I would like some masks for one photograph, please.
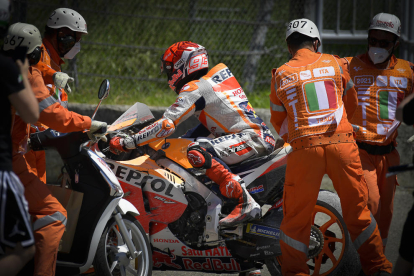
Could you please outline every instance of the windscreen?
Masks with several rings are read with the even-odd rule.
[[[112,131],[113,130],[118,130],[123,128],[126,127],[134,125],[140,125],[150,120],[155,119],[152,113],[148,107],[148,106],[142,103],[137,102],[132,106],[125,112],[110,126],[108,130]]]

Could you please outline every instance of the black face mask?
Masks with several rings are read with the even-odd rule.
[[[60,56],[62,57],[72,49],[76,42],[76,34],[77,33],[73,32],[73,36],[69,35],[64,37],[57,37],[57,40],[59,51]]]
[[[36,47],[33,51],[33,52],[27,55],[27,56],[30,66],[36,65],[40,60],[41,54],[42,51],[40,47]]]

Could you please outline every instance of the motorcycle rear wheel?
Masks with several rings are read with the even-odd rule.
[[[126,226],[129,235],[139,255],[135,259],[131,260],[128,257],[128,248],[122,237],[117,224],[114,218],[111,218],[108,222],[100,239],[93,265],[95,269],[96,275],[111,276],[131,275],[138,276],[146,276],[152,274],[152,254],[150,245],[144,229],[134,217],[130,215],[123,215],[122,218]]]
[[[308,259],[307,263],[310,270],[310,275],[316,276],[337,275],[357,275],[354,273],[360,270],[359,258],[357,253],[351,242],[350,236],[342,216],[339,197],[336,194],[329,191],[320,191],[317,203],[312,214],[312,224],[319,229],[323,236],[323,245],[310,251],[315,252],[316,256],[312,258]],[[266,265],[271,275],[281,275],[281,258],[277,258],[266,260]]]

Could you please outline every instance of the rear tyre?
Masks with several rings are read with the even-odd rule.
[[[360,269],[359,258],[357,252],[353,246],[345,223],[343,219],[339,197],[335,193],[328,191],[320,191],[316,205],[312,214],[312,225],[311,236],[313,241],[310,245],[309,250],[310,257],[307,262],[310,271],[310,275],[316,276],[337,275],[356,275]],[[281,275],[281,263],[279,258],[266,260],[267,267],[272,276]]]
[[[122,217],[127,229],[129,237],[132,241],[139,255],[134,259],[129,259],[130,254],[127,246],[123,239],[118,226],[114,218],[111,218],[108,222],[100,239],[93,265],[95,269],[96,275],[111,276],[131,275],[138,276],[146,276],[152,274],[152,254],[150,245],[145,232],[143,228],[137,220],[132,215],[123,215]]]

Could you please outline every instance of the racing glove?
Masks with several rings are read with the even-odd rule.
[[[75,79],[71,77],[70,78],[68,74],[61,72],[57,72],[53,74],[53,80],[56,87],[65,89],[66,92],[71,93],[71,90],[69,86],[68,82],[73,82],[74,80]]]
[[[134,138],[130,136],[125,136],[122,138],[118,136],[113,138],[110,141],[109,150],[113,153],[118,155],[119,154],[122,152],[127,152],[131,150],[136,148],[136,146]]]
[[[106,142],[107,141],[106,134],[106,130],[107,124],[108,123],[99,121],[93,120],[92,121],[91,126],[88,133],[89,138],[93,141],[96,142],[97,138],[100,139],[101,139]],[[99,130],[103,128],[103,132],[101,133],[94,133]]]

